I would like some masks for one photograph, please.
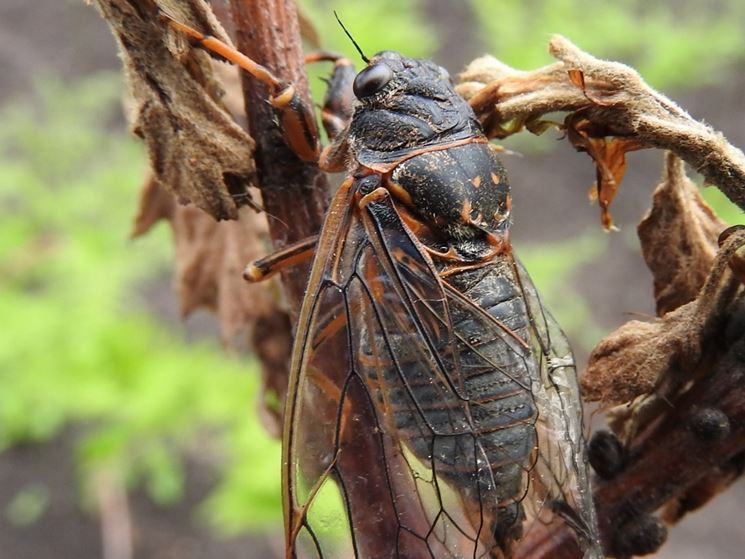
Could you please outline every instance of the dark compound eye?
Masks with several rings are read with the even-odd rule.
[[[356,97],[359,98],[367,97],[374,94],[384,87],[394,75],[390,67],[383,63],[379,63],[362,70],[356,77],[353,84],[353,90]]]

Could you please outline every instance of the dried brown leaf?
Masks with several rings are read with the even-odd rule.
[[[635,145],[634,149],[654,147],[670,150],[687,162],[709,182],[717,186],[735,203],[745,210],[745,154],[727,142],[721,134],[692,118],[676,104],[647,85],[635,70],[622,64],[600,60],[582,51],[565,38],[557,35],[553,37],[549,45],[550,54],[561,61],[530,72],[515,70],[490,57],[484,57],[473,62],[460,77],[461,82],[456,88],[470,102],[488,135],[500,138],[522,129],[525,123],[542,120],[550,112],[570,112],[577,121],[580,117],[589,124],[583,125],[587,138],[600,139],[607,137],[623,138]]]
[[[154,177],[152,173],[149,173],[141,189],[140,195],[138,212],[135,218],[131,235],[137,237],[145,234],[161,219],[171,220],[177,204],[173,195],[161,187],[158,182]]]
[[[133,129],[147,144],[155,181],[174,194],[181,203],[192,203],[217,219],[238,219],[238,208],[252,203],[247,190],[254,182],[253,141],[232,119],[220,102],[221,88],[213,78],[211,61],[206,54],[189,48],[183,37],[172,32],[158,17],[159,9],[172,14],[180,20],[224,40],[229,40],[205,3],[195,0],[96,0],[99,9],[109,24],[119,44],[130,90],[136,107],[132,116]]]
[[[242,278],[242,271],[248,262],[262,255],[267,239],[266,220],[254,213],[244,209],[240,211],[238,221],[216,222],[212,217],[195,207],[179,205],[172,194],[161,188],[151,176],[145,183],[141,194],[140,207],[133,231],[134,237],[145,233],[162,218],[170,223],[176,248],[176,282],[181,301],[182,312],[185,316],[197,308],[205,307],[217,313],[223,339],[230,341],[245,333],[261,363],[262,393],[259,402],[259,415],[270,434],[280,437],[282,420],[281,404],[284,400],[289,379],[289,360],[292,342],[290,318],[286,311],[277,303],[277,290],[268,289],[265,284],[248,284]]]
[[[134,235],[144,234],[160,219],[168,220],[172,228],[176,252],[176,281],[181,302],[182,311],[185,316],[197,308],[204,307],[216,311],[224,338],[229,339],[243,332],[259,318],[272,314],[275,310],[274,295],[265,286],[248,284],[243,280],[241,275],[246,263],[263,255],[267,235],[265,218],[247,209],[240,210],[238,221],[218,222],[195,206],[184,206],[177,204],[172,194],[161,188],[155,180],[147,180],[141,196],[140,209],[134,228]]]
[[[644,258],[653,275],[657,314],[661,316],[694,299],[706,281],[718,248],[717,240],[719,235],[726,226],[713,212],[700,195],[699,190],[686,176],[683,162],[669,151],[665,157],[665,172],[653,195],[652,206],[638,226],[638,231]]]
[[[546,123],[556,124],[543,118],[545,114],[555,111],[552,107],[560,104],[568,110],[573,110],[586,106],[588,101],[577,88],[566,77],[565,68],[559,63],[531,72],[520,71],[508,66],[491,56],[487,55],[473,61],[459,77],[460,82],[455,89],[469,102],[479,118],[488,136],[494,138],[504,138],[520,131],[525,128],[535,133],[541,133],[549,127]]]
[[[582,394],[586,401],[597,401],[607,405],[619,405],[633,400],[638,396],[653,393],[663,373],[675,367],[697,362],[700,333],[699,325],[695,313],[697,307],[693,304],[688,308],[684,307],[654,322],[630,321],[609,335],[594,348],[590,356],[587,369],[581,380]]]
[[[567,117],[565,124],[569,140],[577,150],[587,152],[595,162],[596,168],[596,181],[591,191],[591,199],[597,199],[601,212],[601,223],[606,230],[613,229],[613,222],[610,212],[610,206],[618,190],[626,170],[626,152],[641,149],[645,146],[632,138],[610,137],[605,136],[599,137],[592,135],[592,123],[582,117],[581,111]]]
[[[669,312],[653,322],[630,321],[609,335],[594,348],[589,358],[587,369],[581,380],[582,393],[587,401],[597,401],[609,406],[625,404],[641,396],[653,395],[672,400],[695,372],[700,362],[706,337],[716,332],[741,287],[730,267],[731,260],[745,244],[745,229],[732,234],[717,254],[707,278],[696,299]],[[616,422],[617,425],[629,421],[636,423],[632,429],[623,429],[627,433],[635,430],[639,421],[633,409]]]

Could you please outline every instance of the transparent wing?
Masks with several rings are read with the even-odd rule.
[[[538,440],[538,456],[530,481],[532,486],[525,506],[533,520],[532,544],[535,548],[552,546],[552,539],[563,536],[559,525],[566,524],[574,531],[586,559],[602,557],[593,500],[590,485],[583,430],[582,406],[574,359],[568,339],[549,311],[543,306],[539,294],[526,270],[519,261],[515,259],[514,268],[526,305],[526,309],[531,328],[537,364],[533,393],[539,412],[536,428]]]
[[[543,408],[561,405],[549,389],[533,394],[552,374],[538,373],[546,353],[534,350],[534,337],[546,342],[551,329],[530,319],[510,259],[464,280],[468,285],[444,283],[422,246],[403,224],[385,189],[375,190],[377,176],[344,184],[335,198],[321,236],[296,337],[285,424],[285,506],[288,547],[294,557],[508,557],[513,542],[534,525],[547,526],[559,510],[575,511],[579,524],[587,524],[586,510],[566,482],[583,483],[584,478],[567,470],[575,467],[554,456],[573,456],[575,450],[559,450],[569,439],[559,430],[575,421],[545,419]],[[561,520],[573,515],[563,511]]]

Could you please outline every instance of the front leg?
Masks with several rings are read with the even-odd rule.
[[[275,111],[284,139],[289,147],[302,161],[317,162],[320,152],[317,128],[313,112],[302,100],[296,90],[294,84],[281,81],[265,67],[255,62],[232,47],[216,38],[202,33],[184,24],[161,12],[161,17],[174,29],[191,39],[194,43],[222,60],[232,62],[269,87],[270,95],[269,102]]]
[[[199,47],[207,51],[218,58],[235,64],[266,85],[270,92],[269,102],[277,117],[279,127],[288,146],[301,160],[309,162],[318,162],[321,151],[315,117],[313,109],[303,102],[293,83],[283,82],[265,67],[255,62],[231,46],[212,36],[206,35],[184,24],[161,12],[161,16],[170,26],[190,39]],[[355,74],[354,68],[349,60],[338,55],[322,53],[306,57],[306,61],[310,62],[323,60],[333,61],[335,65],[332,75],[328,82],[328,87],[321,113],[324,127],[333,143],[334,153],[340,152],[338,140],[343,136],[352,114],[352,84]],[[341,159],[341,154],[333,160]]]

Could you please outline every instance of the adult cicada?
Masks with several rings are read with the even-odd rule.
[[[599,554],[583,444],[581,410],[572,354],[563,334],[542,304],[532,282],[512,252],[509,236],[511,201],[506,173],[468,103],[455,93],[447,73],[436,64],[387,51],[368,59],[359,51],[368,66],[355,76],[351,63],[338,57],[322,115],[332,143],[320,153],[319,164],[326,171],[347,171],[347,177],[334,196],[320,234],[249,266],[245,275],[256,281],[306,256],[314,258],[296,332],[284,420],[283,469],[287,557],[509,558],[517,541],[530,537],[544,544],[556,534],[574,538],[588,558]],[[169,22],[201,45],[235,62],[272,88],[271,102],[289,146],[303,158],[312,159],[319,153],[308,123],[314,114],[298,100],[292,84],[281,83],[266,70],[211,38],[173,21]]]

